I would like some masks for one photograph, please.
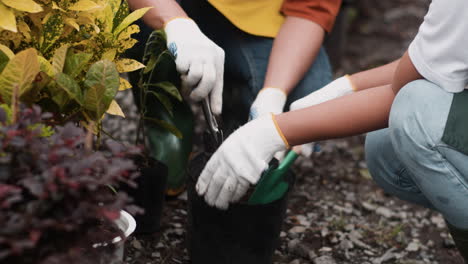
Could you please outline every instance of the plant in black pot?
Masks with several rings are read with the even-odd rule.
[[[193,126],[193,117],[190,107],[183,99],[179,90],[180,80],[173,58],[167,50],[164,32],[160,31],[154,31],[139,21],[137,22],[142,31],[135,35],[139,42],[133,48],[127,51],[126,55],[147,65],[144,69],[129,73],[129,80],[133,87],[133,94],[140,113],[140,120],[137,133],[137,144],[145,145],[145,154],[142,160],[147,166],[141,166],[141,175],[138,179],[138,189],[130,192],[139,206],[145,209],[145,214],[136,217],[137,223],[137,233],[153,233],[159,229],[165,194],[178,194],[185,187],[186,173],[186,168],[192,148]]]
[[[137,208],[129,204],[129,199],[125,193],[112,191],[120,183],[133,184],[133,180],[136,176],[134,162],[127,156],[139,153],[137,149],[127,149],[115,143],[106,142],[106,151],[93,151],[89,148],[91,136],[70,122],[62,127],[51,128],[43,123],[50,118],[50,114],[42,113],[39,107],[25,108],[21,106],[19,112],[3,104],[0,108],[0,226],[0,262],[25,264],[40,263],[118,263],[121,252],[120,244],[135,228],[134,220],[123,209],[134,212]]]

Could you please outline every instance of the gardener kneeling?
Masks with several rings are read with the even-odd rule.
[[[418,33],[403,56],[399,60],[384,66],[338,79],[321,89],[293,103],[291,108],[298,110],[282,114],[259,117],[238,129],[226,140],[208,162],[197,183],[197,192],[204,197],[207,203],[220,208],[227,208],[229,204],[237,202],[245,193],[249,184],[256,184],[274,154],[288,149],[292,146],[322,140],[349,136],[374,131],[368,134],[366,140],[366,153],[368,166],[375,181],[388,192],[408,201],[439,211],[446,220],[456,244],[464,258],[468,263],[468,138],[466,134],[468,130],[468,61],[468,23],[466,19],[468,4],[467,0],[433,0]]]

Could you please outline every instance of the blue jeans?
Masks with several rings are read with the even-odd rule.
[[[369,133],[366,139],[366,159],[371,174],[376,182],[387,192],[405,200],[439,211],[449,223],[459,228],[468,229],[468,156],[460,152],[441,141],[451,104],[453,95],[432,83],[424,80],[420,80],[408,83],[397,95],[391,109],[389,127],[375,132]]]
[[[258,92],[262,89],[268,64],[269,57],[273,43],[273,38],[261,37],[248,34],[238,29],[213,7],[206,1],[198,0],[182,0],[181,5],[191,18],[195,20],[205,35],[225,50],[225,67],[223,101],[223,121],[228,121],[235,127],[241,125],[247,121],[249,110]],[[297,85],[288,97],[285,109],[289,109],[289,104],[328,84],[332,78],[332,73],[330,64],[324,48],[321,48],[313,64],[303,78]],[[291,43],[291,48],[294,48],[294,43]]]

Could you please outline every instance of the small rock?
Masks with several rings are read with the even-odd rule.
[[[322,229],[321,232],[321,236],[322,238],[326,237],[329,233],[329,231],[327,227],[326,227]]]
[[[454,239],[449,238],[445,238],[443,241],[443,246],[446,248],[454,248],[456,246],[453,240]]]
[[[362,202],[362,204],[361,204],[364,208],[365,209],[369,211],[375,211],[377,208],[378,207],[374,205],[367,202]]]
[[[151,257],[156,258],[160,258],[161,256],[162,255],[158,252],[153,252],[151,255]]]
[[[138,239],[134,239],[131,243],[133,247],[139,250],[141,250],[143,247],[141,243]]]
[[[309,260],[312,260],[316,258],[317,256],[317,255],[314,250],[311,250],[309,253]]]
[[[300,226],[296,226],[292,228],[287,232],[292,233],[304,233],[306,231],[306,227]]]
[[[411,252],[415,252],[419,250],[419,243],[417,242],[412,241],[414,242],[409,243],[405,250]]]
[[[323,247],[318,250],[321,252],[331,252],[332,250],[332,248],[328,247]]]
[[[319,257],[314,259],[313,262],[315,264],[336,264],[336,262],[333,257],[326,255]]]
[[[392,248],[388,250],[381,256],[382,257],[377,258],[372,261],[373,264],[380,264],[392,259],[396,258],[396,254],[395,254],[392,252],[396,250],[396,248]]]
[[[288,263],[291,264],[300,264],[300,261],[297,259],[294,260]]]
[[[393,217],[394,213],[394,212],[389,209],[385,207],[379,207],[378,209],[377,207],[376,213],[383,216],[387,218],[389,218]]]
[[[435,215],[431,217],[431,223],[438,225],[436,226],[441,229],[446,227],[445,221],[444,220],[442,216],[438,214],[439,215]]]
[[[354,248],[354,247],[353,243],[349,240],[347,239],[345,239],[341,241],[339,245],[339,248],[345,251],[349,250],[350,249]]]
[[[288,244],[288,251],[293,254],[299,256],[303,258],[309,258],[311,250],[313,252],[312,248],[308,245],[305,243],[300,242],[298,239],[293,239],[295,240],[291,240]]]

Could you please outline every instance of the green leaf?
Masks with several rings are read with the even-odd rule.
[[[0,94],[2,97],[3,101],[7,103],[11,102],[12,91],[14,87],[19,87],[20,95],[28,91],[40,70],[36,49],[31,48],[20,52],[8,62],[4,69],[0,75]]]
[[[157,87],[162,89],[179,101],[182,101],[183,99],[179,91],[176,86],[173,83],[166,81],[157,83],[153,84],[148,84],[144,86],[151,87]]]
[[[38,56],[38,58],[40,65],[40,70],[45,73],[49,76],[54,76],[55,74],[53,67],[48,60],[41,56]]]
[[[7,55],[9,59],[13,58],[15,55],[11,49],[6,46],[2,44],[0,44],[0,51],[1,51]]]
[[[66,74],[62,73],[58,73],[55,77],[56,78],[55,80],[58,88],[62,91],[66,93],[69,98],[75,101],[81,105],[83,105],[83,97],[82,92],[79,85],[78,84],[75,80]]]
[[[113,22],[113,33],[115,29],[115,28],[122,23],[126,16],[127,17],[129,13],[129,9],[128,4],[126,0],[124,0],[120,5],[118,10],[114,17]]]
[[[144,117],[144,119],[154,123],[166,129],[170,132],[175,136],[180,139],[182,139],[183,135],[182,134],[176,127],[169,123],[163,120],[158,119],[149,117]]]
[[[77,53],[69,52],[65,60],[64,69],[63,67],[63,72],[67,74],[71,77],[74,78],[82,72],[85,67],[89,62],[92,58],[93,54],[81,52]]]
[[[0,73],[1,73],[9,61],[9,59],[8,55],[4,53],[4,52],[0,50]]]
[[[88,70],[84,84],[86,88],[84,99],[84,107],[91,112],[94,121],[99,121],[103,114],[107,111],[119,88],[119,74],[114,63],[107,60],[102,60],[93,64]]]
[[[158,93],[154,91],[147,91],[147,93],[154,95],[160,101],[164,107],[168,112],[172,117],[173,115],[173,106],[169,98],[166,96],[162,94]]]
[[[41,53],[44,54],[54,45],[57,40],[61,35],[63,31],[64,25],[61,14],[59,13],[55,13],[48,18],[44,25],[43,32],[43,41],[41,45]]]
[[[121,32],[131,24],[137,20],[144,16],[147,11],[153,7],[147,7],[145,8],[137,9],[125,18],[115,29],[113,33],[114,33],[114,36],[118,36],[120,32]]]

